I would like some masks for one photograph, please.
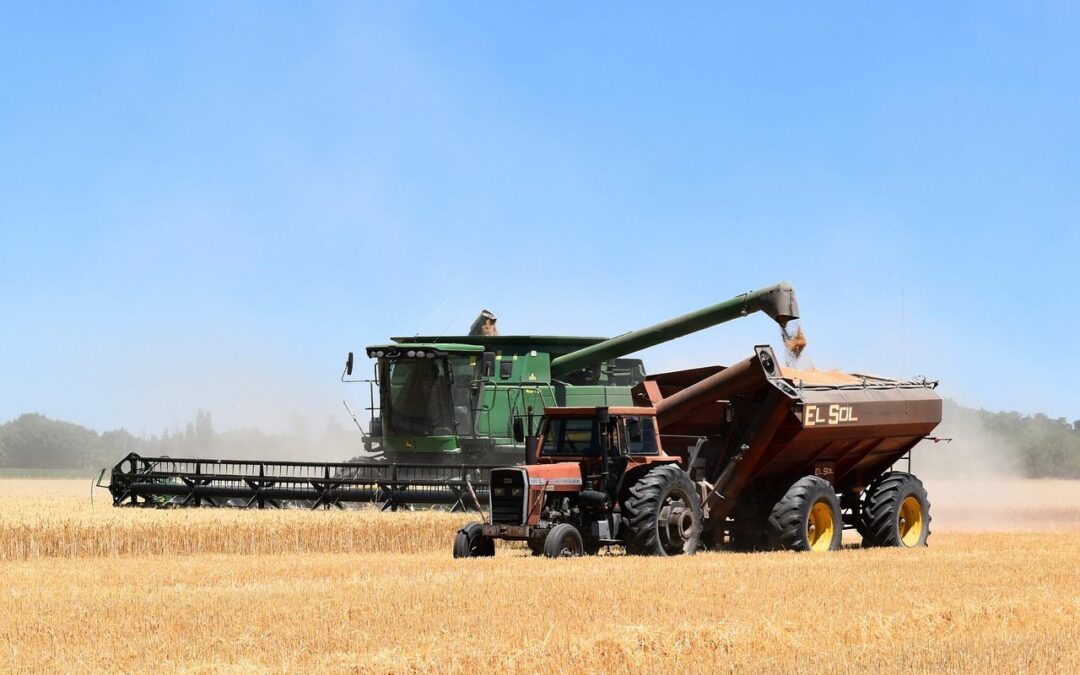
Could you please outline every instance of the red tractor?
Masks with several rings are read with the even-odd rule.
[[[655,555],[694,553],[699,546],[703,523],[700,493],[688,474],[679,466],[680,458],[665,454],[657,428],[654,408],[639,407],[603,407],[595,408],[547,408],[535,444],[535,458],[528,465],[493,469],[491,475],[490,507],[491,523],[471,523],[458,532],[454,545],[454,557],[494,556],[494,539],[525,540],[534,554],[556,557],[596,553],[603,546],[622,545],[632,554]]]

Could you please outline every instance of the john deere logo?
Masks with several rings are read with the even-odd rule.
[[[412,449],[416,446],[415,445],[414,441],[411,439],[405,439],[404,442],[404,448],[408,449]]]

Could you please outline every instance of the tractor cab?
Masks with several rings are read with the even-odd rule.
[[[646,407],[565,407],[561,408],[547,408],[535,444],[535,463],[577,461],[587,465],[602,464],[621,459],[632,459],[639,464],[643,458],[663,456],[656,423],[655,409]]]

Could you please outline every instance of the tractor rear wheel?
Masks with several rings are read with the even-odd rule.
[[[926,546],[930,530],[930,506],[925,488],[920,480],[913,475],[905,472],[889,472],[879,477],[867,488],[862,513],[863,547],[879,546],[912,547]]]
[[[655,467],[635,482],[629,489],[627,497],[622,504],[622,512],[627,524],[626,549],[628,554],[661,556],[697,553],[701,543],[703,520],[701,503],[695,484],[683,470],[674,464],[664,464]]]
[[[554,526],[544,539],[543,550],[544,556],[549,558],[570,557],[575,557],[583,555],[584,549],[581,535],[575,527],[568,523],[561,523]]]
[[[494,540],[489,537],[483,535],[481,523],[474,522],[465,526],[456,534],[453,549],[454,558],[485,557],[492,557],[495,553]]]
[[[827,551],[840,549],[843,526],[839,500],[831,484],[818,476],[805,476],[796,482],[774,506],[767,521],[768,541],[774,549],[804,551]]]

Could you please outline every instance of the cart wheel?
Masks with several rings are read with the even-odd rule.
[[[867,490],[863,506],[861,529],[864,533],[863,546],[891,546],[908,548],[926,546],[930,530],[930,506],[925,488],[920,480],[911,474],[903,472],[889,472],[876,479]]]
[[[573,525],[566,523],[560,523],[551,529],[544,541],[543,548],[543,553],[547,558],[574,557],[583,555],[584,549],[581,535]]]
[[[836,550],[840,548],[843,526],[839,500],[831,484],[818,476],[806,476],[796,482],[774,506],[769,517],[767,526],[770,544],[775,549],[818,552]]]
[[[485,557],[491,557],[495,555],[494,540],[482,534],[482,524],[473,522],[463,527],[455,536],[453,551],[454,558]]]

